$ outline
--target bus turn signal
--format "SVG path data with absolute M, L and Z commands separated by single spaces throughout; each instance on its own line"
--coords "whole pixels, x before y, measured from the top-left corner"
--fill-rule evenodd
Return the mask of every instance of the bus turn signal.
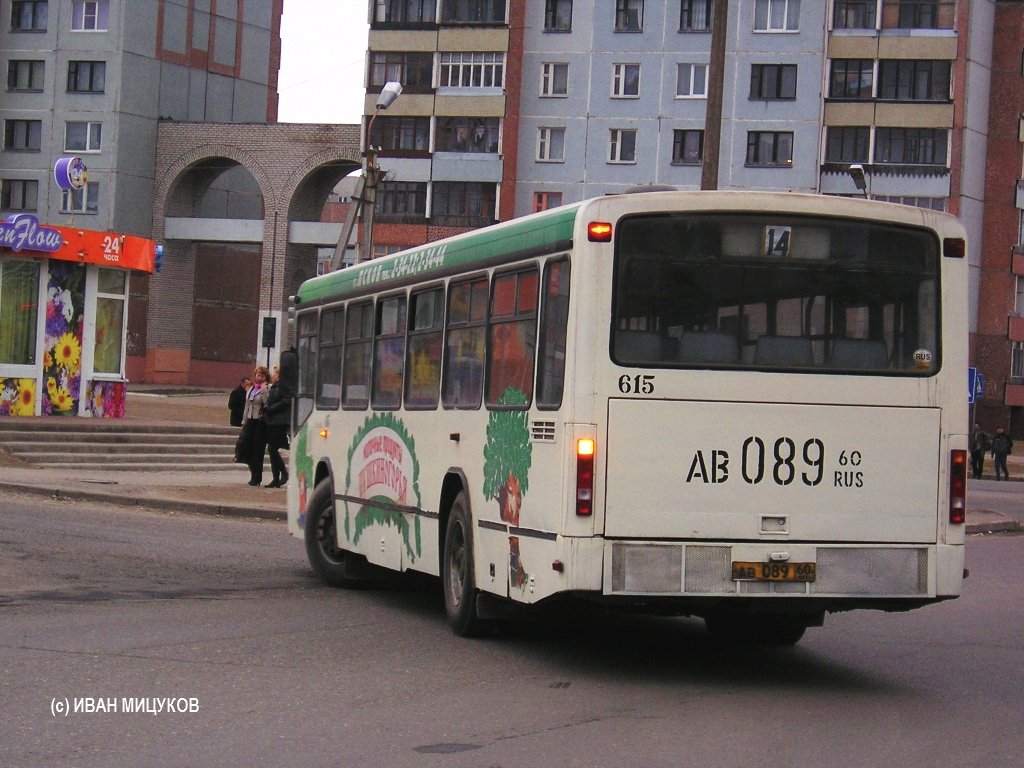
M 611 223 L 605 222 L 590 222 L 588 225 L 588 239 L 592 242 L 611 242 L 613 229 Z
M 965 524 L 966 505 L 966 482 L 967 476 L 966 463 L 966 451 L 961 449 L 951 450 L 950 469 L 949 510 L 949 523 L 954 524 Z

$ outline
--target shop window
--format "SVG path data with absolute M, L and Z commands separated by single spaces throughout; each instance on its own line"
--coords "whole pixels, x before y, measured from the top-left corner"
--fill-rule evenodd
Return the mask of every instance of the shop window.
M 95 373 L 120 376 L 124 374 L 122 369 L 128 286 L 128 273 L 122 270 L 100 268 L 98 272 L 97 289 L 96 332 L 94 367 Z
M 35 360 L 40 268 L 39 262 L 22 259 L 0 259 L 0 363 L 14 365 L 35 365 Z

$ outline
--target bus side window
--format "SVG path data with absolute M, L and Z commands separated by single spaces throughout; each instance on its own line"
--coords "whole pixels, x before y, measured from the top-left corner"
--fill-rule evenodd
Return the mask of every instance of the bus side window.
M 407 408 L 433 409 L 438 405 L 443 339 L 443 307 L 444 292 L 441 287 L 411 295 L 410 304 L 410 319 L 408 349 L 406 367 L 405 402 Z
M 297 321 L 298 325 L 297 349 L 299 361 L 299 367 L 296 422 L 299 426 L 304 423 L 312 411 L 313 406 L 315 379 L 318 366 L 318 336 L 317 313 L 313 311 L 299 314 Z
M 344 310 L 340 308 L 322 312 L 318 339 L 320 354 L 319 364 L 316 371 L 316 406 L 322 409 L 336 409 L 340 406 L 342 349 L 344 322 Z
M 368 302 L 349 306 L 346 325 L 343 374 L 342 383 L 342 406 L 348 409 L 365 409 L 369 401 L 370 359 L 373 324 L 373 304 Z
M 442 403 L 445 408 L 472 409 L 479 408 L 482 399 L 488 284 L 486 276 L 472 280 L 450 284 L 448 299 L 448 317 L 446 327 L 446 345 L 444 365 Z
M 568 319 L 570 266 L 567 258 L 550 261 L 545 268 L 537 383 L 537 404 L 539 409 L 558 409 L 562 403 L 565 368 L 567 327 Z
M 537 317 L 537 305 L 539 281 L 538 270 L 534 268 L 526 271 L 495 276 L 489 317 L 486 392 L 486 405 L 528 407 L 532 399 Z
M 376 327 L 374 347 L 373 384 L 371 395 L 371 406 L 375 409 L 393 409 L 401 406 L 405 358 L 406 326 L 406 298 L 404 294 L 380 299 L 377 305 Z

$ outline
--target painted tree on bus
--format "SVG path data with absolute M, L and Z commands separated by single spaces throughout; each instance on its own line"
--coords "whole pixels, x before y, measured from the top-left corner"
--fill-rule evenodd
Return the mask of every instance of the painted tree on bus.
M 491 411 L 486 431 L 487 443 L 484 449 L 484 497 L 498 500 L 501 519 L 514 525 L 518 525 L 522 496 L 528 491 L 528 476 L 532 458 L 532 447 L 529 440 L 528 415 L 526 410 Z M 527 405 L 527 398 L 521 390 L 508 387 L 499 400 L 499 406 Z

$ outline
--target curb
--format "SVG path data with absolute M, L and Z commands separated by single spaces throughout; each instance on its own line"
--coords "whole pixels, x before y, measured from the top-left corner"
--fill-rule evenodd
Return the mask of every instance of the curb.
M 274 521 L 287 521 L 287 512 L 280 511 L 204 502 L 113 494 L 96 491 L 57 489 L 35 486 L 29 486 L 0 481 L 0 489 L 59 500 L 103 502 L 132 505 L 156 510 L 240 518 L 255 518 Z
M 1020 522 L 1016 520 L 1003 520 L 999 521 L 993 521 L 988 523 L 972 524 L 966 526 L 966 534 L 981 534 L 1011 532 L 1016 532 L 1020 531 L 1022 527 Z

